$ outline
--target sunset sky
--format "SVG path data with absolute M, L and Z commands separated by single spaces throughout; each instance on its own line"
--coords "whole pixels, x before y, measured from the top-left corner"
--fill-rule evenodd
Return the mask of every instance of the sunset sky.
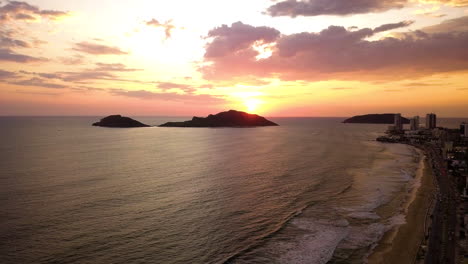
M 231 109 L 247 111 L 269 116 L 347 116 L 370 113 L 400 112 L 407 116 L 436 112 L 441 117 L 468 117 L 468 0 L 235 0 L 169 0 L 86 0 L 74 1 L 52 0 L 30 0 L 26 2 L 0 0 L 0 115 L 104 115 L 108 114 L 170 116 L 200 116 Z

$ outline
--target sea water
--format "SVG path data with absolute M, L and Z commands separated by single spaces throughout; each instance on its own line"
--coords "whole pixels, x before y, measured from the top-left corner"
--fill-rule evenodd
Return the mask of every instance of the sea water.
M 0 263 L 335 263 L 361 263 L 386 231 L 405 220 L 400 207 L 410 191 L 421 155 L 407 145 L 378 143 L 374 139 L 387 129 L 382 125 L 341 124 L 342 118 L 272 118 L 280 127 L 238 128 L 162 128 L 157 127 L 124 129 L 91 127 L 98 117 L 1 117 L 0 125 Z M 185 118 L 142 117 L 137 120 L 153 125 L 158 125 L 170 120 L 177 121 Z

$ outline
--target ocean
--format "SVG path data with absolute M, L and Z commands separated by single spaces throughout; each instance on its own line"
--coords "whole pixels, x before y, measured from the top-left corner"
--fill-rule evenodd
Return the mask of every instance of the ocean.
M 342 118 L 271 118 L 280 127 L 238 128 L 142 128 L 120 129 L 91 127 L 98 117 L 0 117 L 0 263 L 313 263 L 362 263 L 385 232 L 405 221 L 402 206 L 417 183 L 415 176 L 422 155 L 410 146 L 378 143 L 374 139 L 385 131 L 386 125 L 341 124 Z M 140 117 L 136 119 L 144 123 L 155 125 L 187 118 Z M 446 120 L 453 128 L 461 120 Z

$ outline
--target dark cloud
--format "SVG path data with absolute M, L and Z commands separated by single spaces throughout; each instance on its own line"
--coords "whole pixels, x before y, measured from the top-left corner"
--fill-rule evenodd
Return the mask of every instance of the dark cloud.
M 158 82 L 157 84 L 157 88 L 165 90 L 170 89 L 186 89 L 191 88 L 191 85 L 175 83 L 171 82 Z
M 385 24 L 378 27 L 373 30 L 374 33 L 382 32 L 399 28 L 406 27 L 414 23 L 414 21 L 404 21 L 397 23 Z
M 27 14 L 19 13 L 21 14 L 16 14 L 14 17 L 15 20 L 32 20 L 30 21 L 36 20 L 36 17 L 30 16 L 32 15 Z
M 448 15 L 447 14 L 437 13 L 431 12 L 428 12 L 420 14 L 421 15 L 429 17 L 438 18 L 444 17 Z
M 69 82 L 80 83 L 92 80 L 118 81 L 125 82 L 137 83 L 142 84 L 153 84 L 156 82 L 147 82 L 138 80 L 124 79 L 119 77 L 116 73 L 121 72 L 130 72 L 139 71 L 142 69 L 137 69 L 129 68 L 125 65 L 120 63 L 95 63 L 96 67 L 72 72 L 57 72 L 47 73 L 37 72 L 19 71 L 23 74 L 30 75 L 47 79 L 53 79 L 60 80 L 65 82 Z
M 115 75 L 109 72 L 96 71 L 92 70 L 84 70 L 77 72 L 65 72 L 43 73 L 37 72 L 19 71 L 23 74 L 36 76 L 47 79 L 54 79 L 63 81 L 68 82 L 78 82 L 90 80 L 104 79 L 105 80 L 113 80 L 117 78 Z
M 381 31 L 407 25 L 409 21 L 381 26 L 374 29 L 367 28 L 353 31 L 349 31 L 343 27 L 332 26 L 318 33 L 301 33 L 289 35 L 283 35 L 268 41 L 277 43 L 270 57 L 259 60 L 255 58 L 259 53 L 250 46 L 262 37 L 250 38 L 247 44 L 240 45 L 234 37 L 234 45 L 225 41 L 219 42 L 216 38 L 205 48 L 210 51 L 212 43 L 216 43 L 216 50 L 224 50 L 215 57 L 205 55 L 205 64 L 199 68 L 205 77 L 212 80 L 227 80 L 235 78 L 279 78 L 283 80 L 317 80 L 340 79 L 354 80 L 373 79 L 399 79 L 410 78 L 444 72 L 468 70 L 468 50 L 465 45 L 468 41 L 468 32 L 454 32 L 430 34 L 419 31 L 405 34 L 401 34 L 400 38 L 386 38 L 373 41 L 366 39 Z M 223 40 L 230 39 L 228 34 L 223 34 Z M 245 32 L 250 37 L 257 34 Z M 253 27 L 249 27 L 252 31 L 256 32 Z M 223 48 L 220 43 L 227 46 Z
M 96 55 L 124 55 L 129 53 L 123 51 L 117 47 L 108 46 L 100 44 L 85 42 L 81 42 L 79 43 L 75 43 L 73 50 L 80 52 Z
M 257 41 L 268 43 L 273 41 L 279 36 L 280 32 L 273 28 L 263 26 L 259 27 L 255 27 L 250 25 L 244 24 L 241 22 L 235 22 L 231 26 L 223 25 L 208 32 L 208 37 L 215 39 L 207 46 L 206 50 L 205 57 L 222 57 L 229 53 L 235 52 L 249 47 Z
M 96 63 L 97 69 L 96 67 L 95 71 L 109 71 L 122 72 L 126 72 L 141 71 L 142 69 L 127 68 L 126 65 L 125 65 L 121 63 L 110 63 L 112 64 L 104 63 Z
M 42 92 L 25 91 L 16 90 L 18 91 L 15 91 L 16 93 L 23 94 L 39 95 L 46 96 L 57 96 L 62 95 L 62 93 L 58 93 Z
M 72 81 L 70 82 L 79 81 L 90 80 L 94 79 L 109 80 L 121 81 L 140 82 L 135 80 L 126 80 L 118 78 L 113 72 L 128 72 L 141 71 L 141 69 L 127 68 L 127 66 L 121 63 L 96 63 L 96 68 L 92 69 L 88 69 L 78 72 L 61 72 L 53 74 L 52 76 L 58 76 L 58 78 L 67 81 Z
M 445 4 L 458 7 L 468 6 L 468 0 L 421 0 L 419 1 L 424 3 L 441 4 Z
M 68 15 L 68 14 L 69 13 L 60 11 L 54 10 L 44 10 L 40 12 L 41 15 L 50 18 L 55 18 Z
M 0 48 L 0 61 L 5 61 L 21 63 L 26 63 L 35 62 L 46 61 L 46 59 L 42 58 L 38 58 L 26 55 L 16 53 L 10 49 L 6 48 Z
M 37 76 L 48 79 L 60 79 L 60 75 L 59 75 L 55 73 L 41 73 L 25 71 L 26 70 L 20 70 L 19 73 L 26 75 L 32 75 Z
M 157 20 L 153 18 L 152 20 L 146 22 L 146 25 L 158 28 L 163 28 L 165 32 L 166 39 L 169 39 L 172 35 L 172 30 L 176 28 L 172 23 L 172 21 L 171 20 L 164 22 L 166 23 L 161 23 Z
M 3 80 L 17 77 L 17 74 L 13 72 L 2 70 L 0 68 L 0 80 Z
M 5 5 L 0 7 L 0 23 L 12 20 L 35 20 L 40 17 L 54 20 L 69 15 L 69 13 L 61 11 L 53 10 L 41 10 L 40 8 L 31 5 L 25 2 L 15 1 L 8 1 Z
M 17 39 L 13 38 L 13 34 L 12 32 L 0 31 L 0 48 L 30 48 L 31 46 L 30 44 L 24 41 Z
M 66 65 L 79 65 L 84 63 L 84 56 L 79 54 L 77 54 L 71 57 L 61 57 L 57 59 L 62 63 Z
M 98 88 L 86 86 L 76 86 L 69 89 L 76 91 L 74 92 L 100 92 L 107 91 L 107 90 L 102 88 Z
M 46 81 L 40 78 L 35 77 L 30 79 L 17 81 L 9 82 L 11 84 L 25 86 L 30 86 L 46 88 L 59 89 L 66 88 L 67 86 L 60 84 L 49 82 Z
M 301 16 L 337 15 L 340 16 L 358 14 L 383 12 L 392 9 L 400 9 L 413 3 L 416 1 L 404 0 L 302 0 L 283 0 L 271 6 L 267 9 L 266 13 L 272 16 L 288 16 L 292 17 Z M 463 6 L 468 6 L 468 0 L 420 0 L 418 1 L 424 3 L 443 4 L 460 7 Z
M 368 13 L 382 12 L 396 8 L 402 8 L 410 2 L 407 0 L 307 0 L 303 1 L 291 0 L 287 0 L 276 3 L 267 9 L 267 13 L 272 16 L 289 16 L 293 17 L 300 16 L 336 15 L 346 15 Z
M 423 28 L 423 29 L 420 30 L 423 31 L 427 33 L 431 33 L 452 32 L 457 31 L 464 32 L 468 32 L 468 16 L 465 16 L 461 17 L 447 20 L 439 24 Z
M 56 73 L 57 77 L 62 80 L 64 81 L 71 82 L 79 82 L 83 81 L 100 79 L 107 80 L 115 80 L 117 77 L 113 74 L 109 72 L 86 70 L 78 72 L 62 72 Z
M 39 40 L 32 38 L 30 43 L 20 39 L 16 36 L 25 36 L 17 29 L 6 29 L 9 27 L 5 26 L 4 28 L 0 29 L 0 61 L 9 61 L 13 62 L 24 63 L 40 61 L 47 61 L 43 58 L 37 58 L 26 54 L 22 54 L 15 51 L 17 49 L 31 48 L 39 45 L 42 43 Z M 0 27 L 4 25 L 0 25 Z
M 337 49 L 345 44 L 355 43 L 373 35 L 374 31 L 372 29 L 366 28 L 354 31 L 347 31 L 344 27 L 336 26 L 331 26 L 318 33 L 310 33 L 306 32 L 284 36 L 277 41 L 277 44 L 279 55 L 283 57 L 289 57 L 294 56 L 299 52 L 315 49 L 318 51 L 333 48 Z
M 412 82 L 410 83 L 403 84 L 406 86 L 411 87 L 421 87 L 436 86 L 440 86 L 444 84 L 438 83 L 434 83 L 418 82 Z
M 135 91 L 119 90 L 114 90 L 110 92 L 115 95 L 123 96 L 142 99 L 147 99 L 169 101 L 178 101 L 195 103 L 200 104 L 205 104 L 209 103 L 212 104 L 223 103 L 226 101 L 220 97 L 204 94 L 197 95 L 195 94 L 189 94 L 167 93 L 162 93 L 152 92 L 144 90 Z
M 211 84 L 199 84 L 195 85 L 191 84 L 185 84 L 170 82 L 156 82 L 157 84 L 157 88 L 162 90 L 179 89 L 185 92 L 186 93 L 193 93 L 197 91 L 197 89 L 212 89 L 214 86 Z
M 37 73 L 37 75 L 43 78 L 50 79 L 60 79 L 60 75 L 59 74 L 51 73 Z

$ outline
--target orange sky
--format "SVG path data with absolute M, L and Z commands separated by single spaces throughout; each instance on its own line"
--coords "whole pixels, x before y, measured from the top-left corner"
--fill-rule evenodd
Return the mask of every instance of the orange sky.
M 200 116 L 230 109 L 242 110 L 269 116 L 348 116 L 367 113 L 400 112 L 408 116 L 436 112 L 440 117 L 468 117 L 468 0 L 380 0 L 368 1 L 314 0 L 294 1 L 244 0 L 234 1 L 214 0 L 196 1 L 110 0 L 92 1 L 32 0 L 25 2 L 3 0 L 0 4 L 0 115 L 99 115 L 118 114 L 129 115 Z

